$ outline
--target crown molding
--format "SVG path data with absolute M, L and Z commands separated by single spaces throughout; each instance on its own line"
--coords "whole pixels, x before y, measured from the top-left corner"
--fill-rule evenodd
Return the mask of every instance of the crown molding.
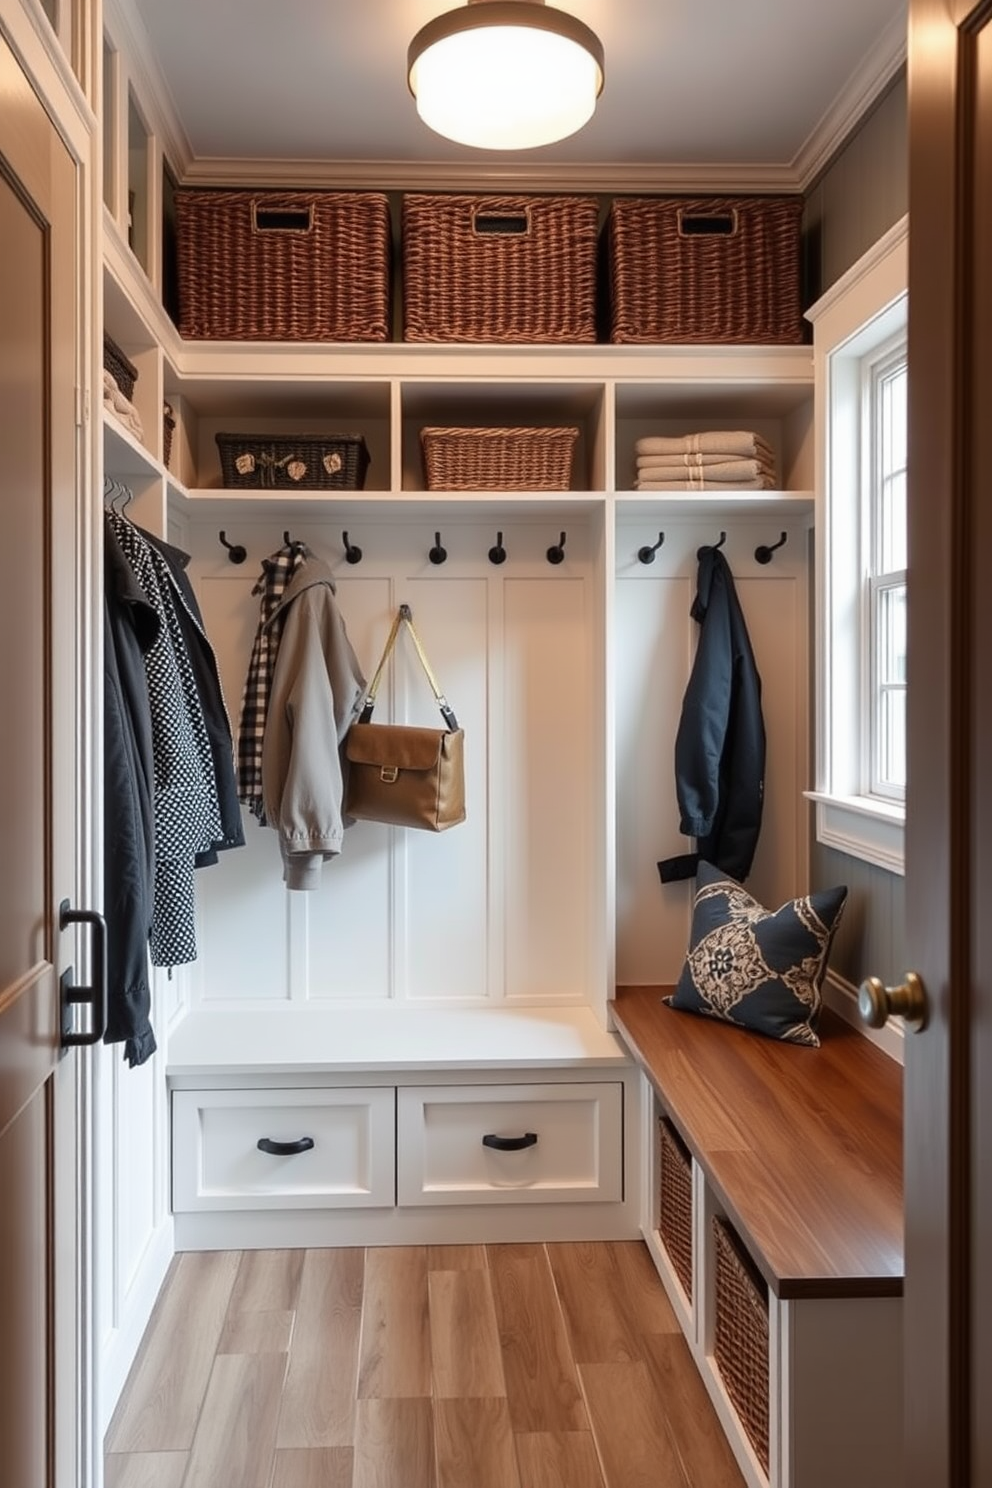
M 746 193 L 795 192 L 799 183 L 792 166 L 769 164 L 726 165 L 716 164 L 631 164 L 627 163 L 538 165 L 522 163 L 482 165 L 476 162 L 431 164 L 406 161 L 350 161 L 200 157 L 191 161 L 181 177 L 183 185 L 246 187 L 267 187 L 396 191 L 477 190 L 481 186 L 511 189 L 589 191 L 601 193 Z
M 792 165 L 797 189 L 806 192 L 831 163 L 862 120 L 905 65 L 907 53 L 907 27 L 904 19 L 898 18 L 887 27 L 794 158 Z
M 104 0 L 105 28 L 129 58 L 129 72 L 151 128 L 158 135 L 166 159 L 180 184 L 193 186 L 268 187 L 397 191 L 478 190 L 480 186 L 541 190 L 593 191 L 599 193 L 804 193 L 824 171 L 906 63 L 907 31 L 903 18 L 891 22 L 791 162 L 736 163 L 618 162 L 537 163 L 532 161 L 435 163 L 401 160 L 248 159 L 243 157 L 195 157 L 175 102 L 157 66 L 148 33 L 132 0 Z
M 193 162 L 193 151 L 173 98 L 155 59 L 154 49 L 137 9 L 129 0 L 104 0 L 104 28 L 115 47 L 125 54 L 132 90 L 140 101 L 146 124 L 159 141 L 164 157 L 178 180 L 184 179 Z

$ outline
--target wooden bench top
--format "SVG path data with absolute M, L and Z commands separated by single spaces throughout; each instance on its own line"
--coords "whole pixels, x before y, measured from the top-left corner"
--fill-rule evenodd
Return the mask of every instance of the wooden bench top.
M 819 1028 L 821 1048 L 812 1049 L 775 1041 L 712 1019 L 675 1011 L 662 1002 L 667 987 L 619 988 L 613 1008 L 616 1030 L 644 1071 L 771 1289 L 782 1298 L 901 1294 L 903 1285 L 902 1068 L 837 1015 L 825 1009 Z

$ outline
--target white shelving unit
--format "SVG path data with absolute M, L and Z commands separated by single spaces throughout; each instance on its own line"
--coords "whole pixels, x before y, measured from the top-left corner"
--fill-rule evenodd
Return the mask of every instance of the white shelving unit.
M 170 979 L 159 974 L 153 1015 L 161 1052 L 128 1092 L 118 1080 L 111 1121 L 121 1153 L 146 1146 L 169 1216 L 162 1243 L 199 1247 L 636 1237 L 642 1212 L 641 1081 L 609 1025 L 615 985 L 674 981 L 683 958 L 691 910 L 691 884 L 660 885 L 655 861 L 688 846 L 678 830 L 672 748 L 697 634 L 691 615 L 698 547 L 724 539 L 761 672 L 769 750 L 764 831 L 750 882 L 757 896 L 778 902 L 805 882 L 809 672 L 809 533 L 814 523 L 813 364 L 811 347 L 456 346 L 184 343 L 162 308 L 158 216 L 163 210 L 161 143 L 149 128 L 141 261 L 128 241 L 121 169 L 104 211 L 103 324 L 138 369 L 135 400 L 145 431 L 141 441 L 104 415 L 104 472 L 130 489 L 129 517 L 184 547 L 235 723 L 258 610 L 252 591 L 262 561 L 290 533 L 331 564 L 352 645 L 370 673 L 397 602 L 407 601 L 467 737 L 467 823 L 439 836 L 357 823 L 315 894 L 286 893 L 274 835 L 248 820 L 247 845 L 197 876 L 199 960 Z M 560 493 L 427 491 L 419 433 L 428 424 L 577 425 L 571 489 Z M 217 432 L 361 433 L 372 457 L 363 491 L 284 493 L 222 489 Z M 756 429 L 774 448 L 782 488 L 761 493 L 650 493 L 633 490 L 637 438 L 716 427 Z M 433 723 L 433 704 L 410 657 L 398 657 L 381 715 Z M 498 1154 L 451 1148 L 448 1112 L 471 1129 L 476 1111 L 484 1131 L 538 1133 L 537 1148 Z M 339 1161 L 314 1173 L 311 1150 L 259 1155 L 259 1138 L 295 1143 L 312 1120 Z M 143 1269 L 144 1216 L 117 1218 L 123 1265 Z M 112 51 L 117 100 L 130 100 L 126 62 Z M 177 418 L 169 464 L 164 465 L 163 402 Z M 754 551 L 786 534 L 772 565 L 759 564 Z M 441 566 L 427 559 L 438 534 L 449 556 Z M 565 562 L 550 564 L 546 551 L 564 535 Z M 499 533 L 508 558 L 497 566 L 487 556 Z M 219 533 L 249 556 L 233 565 Z M 344 532 L 363 558 L 346 564 Z

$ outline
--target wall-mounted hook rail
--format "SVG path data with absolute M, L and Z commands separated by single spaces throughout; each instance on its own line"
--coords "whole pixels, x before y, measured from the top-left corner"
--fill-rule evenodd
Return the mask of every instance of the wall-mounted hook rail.
M 232 543 L 227 540 L 225 530 L 219 531 L 219 541 L 228 551 L 228 557 L 230 562 L 236 564 L 241 564 L 247 559 L 247 550 L 243 545 Z
M 559 538 L 558 544 L 550 546 L 547 550 L 546 556 L 548 562 L 554 565 L 560 564 L 564 561 L 565 553 L 564 551 L 566 539 L 566 533 L 562 531 Z
M 359 563 L 363 557 L 362 549 L 358 546 L 351 543 L 347 531 L 343 531 L 342 535 L 342 539 L 344 547 L 344 555 L 347 563 L 353 565 Z
M 502 531 L 497 531 L 496 544 L 488 550 L 488 555 L 489 561 L 495 565 L 499 565 L 505 562 L 507 557 L 507 553 L 503 543 L 503 535 Z
M 639 561 L 643 564 L 650 564 L 654 562 L 656 553 L 663 544 L 665 540 L 665 536 L 664 532 L 659 532 L 658 539 L 656 543 L 652 545 L 645 545 L 639 548 L 637 556 Z
M 726 540 L 727 533 L 721 530 L 719 540 L 716 544 L 703 545 L 697 551 L 697 558 L 701 558 L 705 552 L 722 548 Z
M 785 545 L 787 538 L 787 533 L 782 531 L 779 540 L 775 543 L 768 545 L 760 545 L 755 549 L 754 554 L 756 561 L 762 564 L 767 564 L 771 561 L 772 555 L 775 551 Z
M 441 545 L 440 532 L 435 531 L 435 545 L 429 550 L 428 557 L 430 562 L 435 565 L 442 565 L 446 560 L 448 555 L 446 549 Z

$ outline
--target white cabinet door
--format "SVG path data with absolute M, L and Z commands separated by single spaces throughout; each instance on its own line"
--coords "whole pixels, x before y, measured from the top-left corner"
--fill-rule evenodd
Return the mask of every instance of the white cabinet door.
M 394 1198 L 395 1144 L 395 1090 L 392 1086 L 380 1088 L 191 1091 L 179 1090 L 173 1093 L 173 1207 L 178 1212 L 200 1210 L 357 1207 L 393 1206 Z
M 398 1092 L 398 1201 L 400 1205 L 507 1204 L 590 1201 L 615 1202 L 622 1197 L 622 1085 L 618 1082 L 533 1085 L 425 1087 L 401 1088 Z

